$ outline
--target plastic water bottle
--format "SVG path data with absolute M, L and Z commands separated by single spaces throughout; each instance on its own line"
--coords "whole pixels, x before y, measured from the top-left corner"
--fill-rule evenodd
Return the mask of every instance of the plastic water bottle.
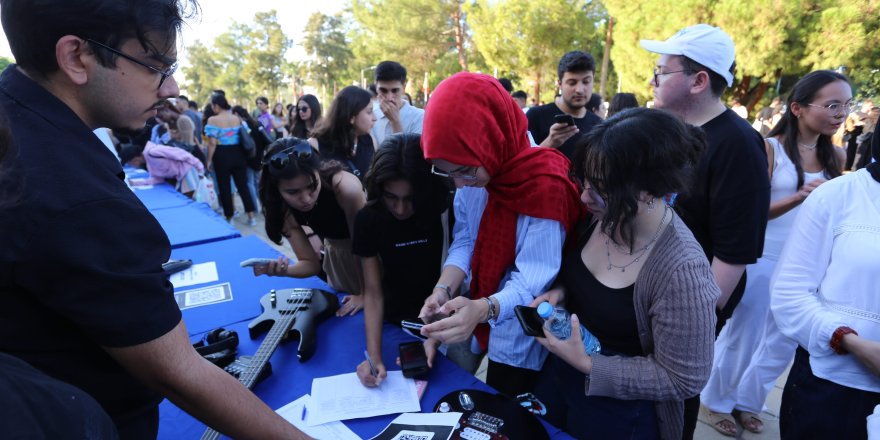
M 537 308 L 538 315 L 545 320 L 545 327 L 556 337 L 562 340 L 566 340 L 570 337 L 572 332 L 569 312 L 560 306 L 555 308 L 548 302 L 542 302 Z M 593 335 L 582 325 L 580 325 L 581 337 L 585 350 L 588 355 L 592 355 L 599 352 L 601 348 L 598 339 Z

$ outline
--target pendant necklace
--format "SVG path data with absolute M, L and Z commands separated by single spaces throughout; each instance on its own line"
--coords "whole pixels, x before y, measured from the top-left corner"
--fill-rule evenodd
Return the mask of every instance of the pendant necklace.
M 626 264 L 621 266 L 613 264 L 610 253 L 611 243 L 610 237 L 606 237 L 605 243 L 606 247 L 606 252 L 608 263 L 606 268 L 609 272 L 614 268 L 621 269 L 621 272 L 625 272 L 625 269 L 639 261 L 656 241 L 658 240 L 663 230 L 663 226 L 666 222 L 666 218 L 669 210 L 668 206 L 664 204 L 664 214 L 652 239 L 644 246 L 637 251 L 627 255 L 637 255 L 633 260 Z

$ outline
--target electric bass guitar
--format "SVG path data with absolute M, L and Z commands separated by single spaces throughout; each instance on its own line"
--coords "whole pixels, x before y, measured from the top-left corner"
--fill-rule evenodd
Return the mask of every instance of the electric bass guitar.
M 292 339 L 299 339 L 297 355 L 300 362 L 305 362 L 313 355 L 316 347 L 315 328 L 318 322 L 335 313 L 339 307 L 337 297 L 330 293 L 316 289 L 285 289 L 277 291 L 273 290 L 261 298 L 262 314 L 253 320 L 248 327 L 251 340 L 268 329 L 267 334 L 254 355 L 241 357 L 225 368 L 247 388 L 252 389 L 254 385 L 269 374 L 268 361 L 280 343 Z M 202 436 L 201 440 L 216 440 L 221 434 L 209 427 Z

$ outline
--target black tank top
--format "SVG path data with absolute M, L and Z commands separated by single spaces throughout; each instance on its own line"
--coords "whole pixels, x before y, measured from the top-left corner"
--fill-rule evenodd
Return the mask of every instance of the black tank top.
M 566 308 L 572 313 L 577 314 L 580 321 L 589 331 L 599 339 L 603 354 L 614 353 L 630 356 L 642 356 L 643 352 L 639 338 L 633 301 L 634 285 L 618 289 L 609 288 L 597 280 L 585 265 L 581 257 L 581 252 L 596 226 L 594 223 L 579 241 L 578 245 L 564 255 L 559 275 L 562 284 L 566 290 Z
M 322 182 L 322 187 L 316 205 L 311 211 L 304 213 L 291 208 L 290 211 L 298 223 L 302 226 L 309 226 L 320 238 L 341 239 L 351 238 L 346 217 L 336 198 L 333 188 L 325 182 Z

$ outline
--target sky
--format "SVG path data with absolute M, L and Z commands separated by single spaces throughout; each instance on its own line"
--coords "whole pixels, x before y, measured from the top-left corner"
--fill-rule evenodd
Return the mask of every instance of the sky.
M 315 12 L 321 12 L 330 15 L 343 10 L 346 0 L 200 0 L 201 12 L 199 19 L 184 26 L 182 38 L 184 43 L 179 46 L 179 59 L 182 65 L 187 65 L 185 48 L 197 40 L 211 44 L 215 38 L 228 29 L 233 21 L 252 23 L 255 12 L 264 12 L 275 8 L 280 23 L 286 34 L 295 43 L 287 54 L 289 59 L 302 59 L 305 55 L 301 45 L 302 33 L 310 16 Z M 4 32 L 0 37 L 0 56 L 13 58 Z

